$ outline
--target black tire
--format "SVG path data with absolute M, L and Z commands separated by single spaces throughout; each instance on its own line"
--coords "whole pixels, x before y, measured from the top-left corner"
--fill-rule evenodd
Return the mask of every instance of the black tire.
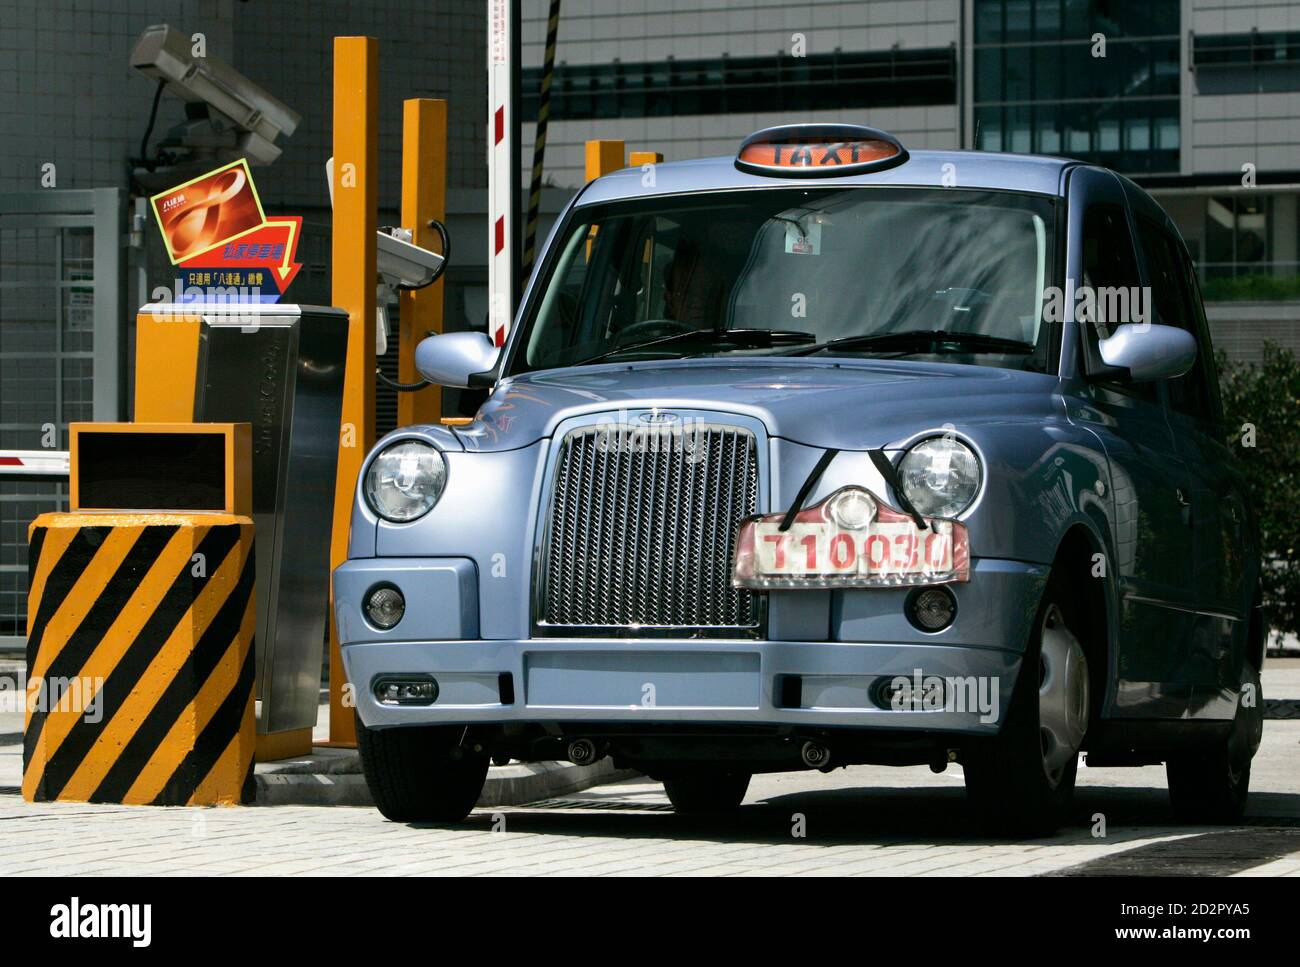
M 1070 619 L 1076 610 L 1062 576 L 1054 571 L 1046 587 L 1003 725 L 997 737 L 975 743 L 961 753 L 967 795 L 982 829 L 990 834 L 1017 838 L 1047 836 L 1055 832 L 1066 819 L 1072 799 L 1077 775 L 1077 753 L 1053 775 L 1045 765 L 1039 718 L 1040 659 L 1044 621 L 1054 606 L 1064 618 L 1067 626 L 1080 627 Z
M 725 813 L 737 809 L 743 800 L 751 779 L 751 773 L 684 773 L 663 780 L 665 790 L 676 812 L 683 815 L 705 815 Z
M 1248 707 L 1239 700 L 1230 736 L 1212 747 L 1170 757 L 1165 764 L 1172 809 L 1182 821 L 1199 824 L 1234 824 L 1244 817 L 1248 798 L 1252 758 L 1259 747 L 1263 724 L 1263 701 L 1259 671 L 1248 664 L 1246 670 L 1246 683 L 1254 686 L 1254 704 Z
M 463 727 L 408 727 L 377 730 L 365 728 L 358 716 L 356 728 L 360 755 L 367 786 L 378 809 L 388 820 L 405 823 L 414 822 L 454 823 L 464 819 L 473 809 L 481 794 L 488 766 L 488 757 L 457 746 Z

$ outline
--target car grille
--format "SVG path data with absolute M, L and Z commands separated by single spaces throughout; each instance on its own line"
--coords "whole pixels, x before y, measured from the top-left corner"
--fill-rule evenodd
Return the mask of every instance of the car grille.
M 552 495 L 539 566 L 538 625 L 578 634 L 617 633 L 616 629 L 674 629 L 716 635 L 754 630 L 758 623 L 754 593 L 730 587 L 734 548 L 739 521 L 757 511 L 758 461 L 755 434 L 741 427 L 698 422 L 688 427 L 629 427 L 622 423 L 578 428 L 563 437 L 555 466 Z

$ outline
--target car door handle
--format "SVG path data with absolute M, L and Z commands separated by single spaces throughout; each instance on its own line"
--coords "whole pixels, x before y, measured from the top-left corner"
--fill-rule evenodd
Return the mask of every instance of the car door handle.
M 1179 507 L 1179 515 L 1184 525 L 1189 528 L 1194 528 L 1194 512 L 1190 495 L 1190 489 L 1181 486 L 1175 487 L 1175 497 Z

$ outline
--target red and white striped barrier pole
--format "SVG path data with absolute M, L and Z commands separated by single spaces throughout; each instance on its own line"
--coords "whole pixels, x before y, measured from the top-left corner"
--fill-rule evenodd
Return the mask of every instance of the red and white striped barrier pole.
M 520 0 L 488 0 L 488 189 L 490 225 L 489 238 L 489 333 L 495 345 L 503 346 L 517 302 L 520 274 L 519 216 L 520 210 L 521 174 L 517 111 L 519 88 L 519 52 Z
M 17 478 L 44 480 L 66 479 L 69 475 L 69 452 L 48 450 L 0 450 L 0 478 L 6 479 Z

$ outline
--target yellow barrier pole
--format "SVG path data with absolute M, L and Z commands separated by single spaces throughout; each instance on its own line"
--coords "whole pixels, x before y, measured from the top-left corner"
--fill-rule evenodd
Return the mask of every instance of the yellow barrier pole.
M 625 166 L 624 158 L 625 142 L 621 140 L 605 140 L 593 139 L 585 142 L 585 181 L 589 183 L 597 178 L 621 169 Z M 596 232 L 596 227 L 592 226 L 586 245 L 586 259 L 590 260 L 592 245 Z
M 334 38 L 333 147 L 332 302 L 349 313 L 349 330 L 331 545 L 331 571 L 346 560 L 354 493 L 364 456 L 374 442 L 377 189 L 378 40 L 367 37 L 338 37 Z M 330 744 L 355 745 L 354 701 L 344 696 L 346 675 L 342 666 L 331 582 L 330 601 Z
M 598 140 L 588 140 L 585 144 L 585 178 L 587 182 L 625 167 L 624 157 L 625 142 L 621 140 Z
M 438 99 L 415 98 L 404 101 L 401 225 L 412 229 L 414 244 L 430 250 L 438 248 L 437 233 L 428 225 L 431 219 L 446 221 L 447 101 Z M 444 291 L 441 279 L 425 289 L 401 292 L 398 345 L 398 379 L 405 384 L 419 380 L 414 363 L 415 348 L 426 334 L 443 332 Z M 440 387 L 432 386 L 420 391 L 398 393 L 398 426 L 437 422 L 441 412 Z
M 664 159 L 664 155 L 662 153 L 650 151 L 634 151 L 629 154 L 628 167 L 638 168 L 647 164 L 655 164 L 662 163 Z

